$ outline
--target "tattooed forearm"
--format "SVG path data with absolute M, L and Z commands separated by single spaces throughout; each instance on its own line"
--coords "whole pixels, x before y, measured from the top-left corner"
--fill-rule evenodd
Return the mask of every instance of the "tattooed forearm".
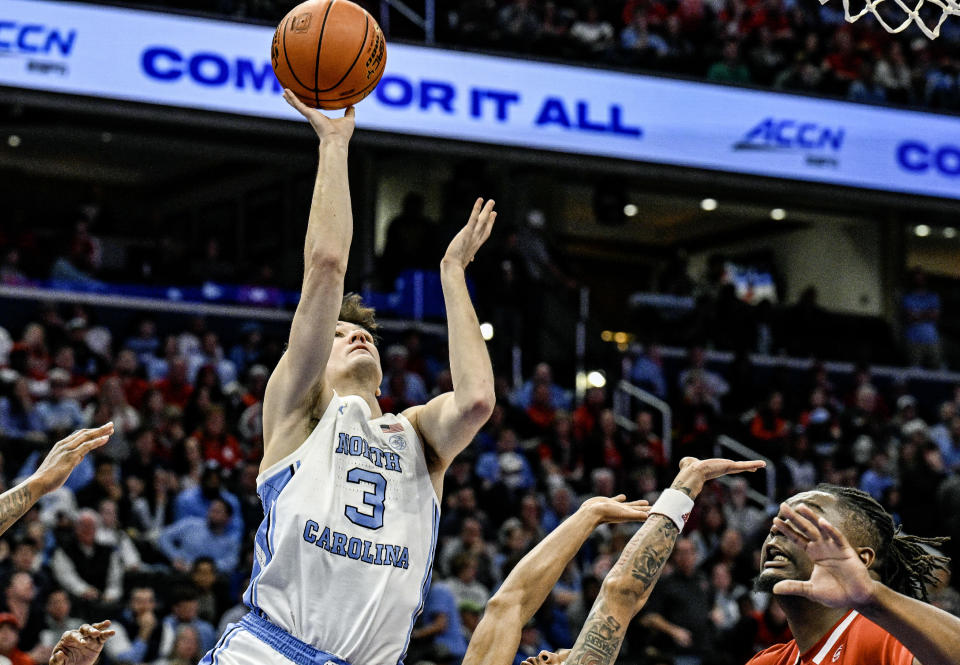
M 613 616 L 607 613 L 607 609 L 601 599 L 597 600 L 568 660 L 571 665 L 609 665 L 615 661 L 620 649 L 624 634 L 623 624 Z
M 585 625 L 567 661 L 569 665 L 609 665 L 615 661 L 623 639 L 625 628 L 643 606 L 672 551 L 679 532 L 675 524 L 666 516 L 653 514 L 630 541 L 609 573 Z
M 4 532 L 30 508 L 34 502 L 34 497 L 29 485 L 25 483 L 0 495 L 0 535 Z
M 637 594 L 642 596 L 658 578 L 664 565 L 671 555 L 679 531 L 675 524 L 669 518 L 659 519 L 652 537 L 645 539 L 643 546 L 638 548 L 631 560 L 631 575 L 639 584 L 635 590 Z
M 693 495 L 693 490 L 689 487 L 682 481 L 677 478 L 671 486 L 671 489 L 677 490 L 682 492 L 692 497 Z

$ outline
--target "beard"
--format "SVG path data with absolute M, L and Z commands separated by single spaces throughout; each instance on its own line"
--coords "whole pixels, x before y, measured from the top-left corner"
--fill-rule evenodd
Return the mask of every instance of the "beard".
M 766 575 L 762 572 L 753 579 L 753 591 L 759 592 L 772 593 L 774 585 L 781 580 L 771 575 Z

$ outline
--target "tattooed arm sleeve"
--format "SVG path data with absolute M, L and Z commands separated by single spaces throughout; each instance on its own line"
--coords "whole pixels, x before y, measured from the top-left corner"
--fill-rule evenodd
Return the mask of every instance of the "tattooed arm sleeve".
M 0 495 L 0 534 L 4 533 L 7 529 L 29 510 L 40 496 L 30 481 L 26 481 Z
M 616 661 L 628 625 L 646 602 L 670 555 L 679 532 L 675 524 L 665 516 L 657 514 L 651 516 L 632 539 L 604 580 L 599 594 L 582 629 L 567 661 L 567 665 L 610 665 Z
M 610 665 L 616 661 L 628 625 L 644 605 L 670 556 L 679 533 L 678 528 L 670 518 L 660 514 L 652 514 L 627 545 L 603 581 L 600 592 L 567 660 L 567 665 Z M 695 490 L 679 478 L 670 487 L 684 492 L 693 498 L 699 493 L 699 486 Z

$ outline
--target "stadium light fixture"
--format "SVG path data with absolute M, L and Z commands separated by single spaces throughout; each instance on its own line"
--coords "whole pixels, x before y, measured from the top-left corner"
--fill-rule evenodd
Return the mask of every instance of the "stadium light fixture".
M 700 205 L 701 209 L 708 212 L 716 210 L 718 206 L 717 200 L 712 198 L 706 198 L 701 201 Z
M 589 387 L 596 388 L 603 388 L 606 384 L 606 378 L 602 371 L 594 370 L 587 373 L 587 383 Z
M 492 324 L 488 322 L 480 323 L 480 330 L 482 337 L 485 341 L 490 341 L 494 336 L 494 328 Z
M 623 212 L 625 216 L 629 217 L 633 217 L 637 215 L 639 210 L 637 206 L 633 204 L 628 204 L 624 206 Z
M 926 237 L 930 235 L 931 230 L 929 226 L 925 224 L 919 224 L 914 228 L 914 232 L 917 237 Z
M 770 211 L 770 215 L 771 219 L 777 221 L 781 221 L 786 218 L 787 214 L 785 210 L 781 208 L 775 208 Z

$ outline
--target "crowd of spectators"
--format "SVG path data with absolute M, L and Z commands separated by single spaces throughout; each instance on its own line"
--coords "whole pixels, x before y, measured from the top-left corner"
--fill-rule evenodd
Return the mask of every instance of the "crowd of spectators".
M 0 483 L 5 489 L 32 471 L 49 443 L 76 428 L 114 421 L 117 432 L 107 446 L 79 466 L 64 488 L 46 498 L 0 542 L 0 656 L 43 663 L 61 630 L 81 620 L 113 618 L 120 634 L 110 641 L 104 658 L 111 663 L 196 663 L 225 625 L 245 613 L 240 600 L 251 570 L 253 534 L 263 515 L 255 487 L 261 448 L 261 402 L 270 370 L 279 358 L 280 343 L 254 325 L 231 328 L 224 339 L 201 318 L 185 329 L 159 332 L 155 321 L 145 317 L 124 337 L 92 320 L 96 313 L 74 308 L 45 307 L 20 330 L 0 331 Z M 673 460 L 664 449 L 658 418 L 643 409 L 634 413 L 630 430 L 618 423 L 604 388 L 591 388 L 580 403 L 544 362 L 532 369 L 529 380 L 516 387 L 497 375 L 497 407 L 471 447 L 452 464 L 446 482 L 433 585 L 413 637 L 409 662 L 457 663 L 488 599 L 521 556 L 589 496 L 618 494 L 653 500 L 682 455 L 712 456 L 715 436 L 730 433 L 776 462 L 780 497 L 822 481 L 861 486 L 877 498 L 914 534 L 960 535 L 960 394 L 940 405 L 920 404 L 904 389 L 883 393 L 864 368 L 845 386 L 819 366 L 811 372 L 809 385 L 752 384 L 750 366 L 718 373 L 695 348 L 681 371 L 669 371 L 653 348 L 633 363 L 636 382 L 659 393 L 675 407 Z M 752 651 L 787 635 L 783 615 L 767 596 L 749 591 L 759 545 L 770 523 L 766 507 L 750 502 L 748 481 L 737 477 L 729 487 L 714 483 L 700 500 L 669 569 L 641 619 L 631 628 L 622 662 L 744 662 Z M 570 566 L 538 616 L 524 629 L 520 657 L 572 643 L 605 574 L 636 525 L 600 529 Z M 384 344 L 383 408 L 396 412 L 452 388 L 442 343 L 411 331 Z M 946 609 L 960 613 L 960 597 L 947 578 L 933 596 Z
M 852 25 L 845 22 L 841 3 L 820 6 L 788 0 L 631 0 L 601 3 L 519 0 L 472 0 L 447 11 L 451 32 L 450 42 L 565 59 L 584 60 L 622 68 L 660 72 L 722 82 L 836 96 L 859 102 L 905 104 L 952 110 L 960 109 L 957 88 L 959 27 L 946 22 L 944 40 L 930 45 L 916 28 L 900 36 L 890 36 L 870 17 Z M 883 13 L 900 24 L 895 7 Z
M 631 70 L 657 72 L 722 82 L 841 97 L 857 102 L 919 106 L 941 110 L 960 111 L 960 22 L 949 18 L 942 26 L 941 39 L 930 43 L 915 26 L 897 35 L 890 35 L 870 16 L 848 25 L 840 0 L 821 5 L 790 0 L 609 0 L 589 2 L 574 0 L 463 0 L 436 3 L 437 37 L 439 44 L 598 64 Z M 277 22 L 290 9 L 291 3 L 274 0 L 209 0 L 205 2 L 169 0 L 139 0 L 130 4 L 161 6 L 212 12 L 233 17 Z M 881 3 L 880 9 L 889 24 L 900 25 L 905 16 L 895 3 Z M 928 2 L 925 17 L 931 27 L 940 19 L 940 10 Z M 379 16 L 379 1 L 359 0 L 375 16 Z M 422 40 L 422 31 L 399 35 Z M 398 30 L 409 25 L 398 19 Z

